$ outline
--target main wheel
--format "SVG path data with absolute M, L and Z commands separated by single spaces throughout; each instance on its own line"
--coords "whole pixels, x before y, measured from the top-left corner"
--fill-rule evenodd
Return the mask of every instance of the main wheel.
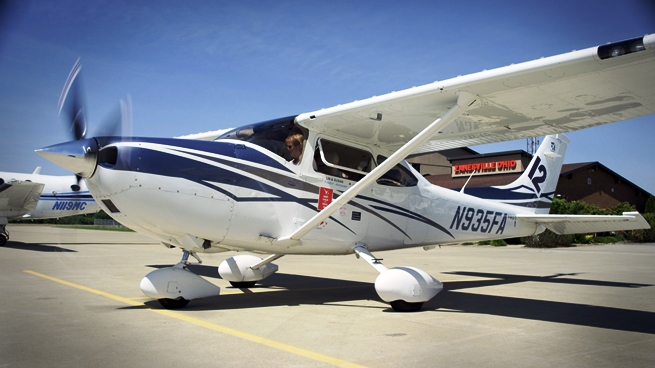
M 233 287 L 240 288 L 250 288 L 255 286 L 256 282 L 257 281 L 239 282 L 234 282 L 230 281 L 230 283 Z
M 423 302 L 410 303 L 403 300 L 398 300 L 390 302 L 391 306 L 395 311 L 400 312 L 412 312 L 420 310 L 423 304 Z
M 0 246 L 4 246 L 7 242 L 8 240 L 8 236 L 6 234 L 2 233 L 0 233 Z
M 190 301 L 183 298 L 175 299 L 165 298 L 161 298 L 163 299 L 158 299 L 158 302 L 166 309 L 179 309 L 183 308 L 188 305 Z

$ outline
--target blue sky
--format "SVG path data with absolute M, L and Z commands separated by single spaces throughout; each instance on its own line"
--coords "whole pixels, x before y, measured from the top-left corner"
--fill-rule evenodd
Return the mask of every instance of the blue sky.
M 0 0 L 4 7 L 0 20 L 0 171 L 30 172 L 37 166 L 43 166 L 42 174 L 68 174 L 34 153 L 34 149 L 69 140 L 57 110 L 57 102 L 66 77 L 78 56 L 83 62 L 82 74 L 90 134 L 116 108 L 119 99 L 129 94 L 133 104 L 133 135 L 168 137 L 220 129 L 310 111 L 470 73 L 634 37 L 655 32 L 655 2 L 648 0 L 586 1 L 337 1 L 162 1 L 126 0 L 96 1 L 56 0 L 26 1 Z M 565 163 L 598 161 L 655 195 L 654 153 L 655 115 L 568 134 L 572 140 Z M 514 141 L 501 144 L 471 147 L 482 153 L 526 148 L 526 141 Z

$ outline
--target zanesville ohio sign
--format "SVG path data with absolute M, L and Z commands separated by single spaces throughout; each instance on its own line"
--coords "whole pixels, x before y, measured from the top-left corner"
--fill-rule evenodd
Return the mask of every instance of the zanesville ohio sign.
M 467 176 L 472 174 L 477 175 L 484 175 L 514 172 L 520 172 L 523 170 L 521 160 L 503 160 L 501 161 L 496 161 L 477 163 L 457 164 L 452 167 L 452 177 L 461 176 Z

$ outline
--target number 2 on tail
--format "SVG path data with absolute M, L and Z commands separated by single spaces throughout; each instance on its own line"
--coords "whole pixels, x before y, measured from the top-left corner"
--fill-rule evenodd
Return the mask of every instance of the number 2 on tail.
M 532 168 L 529 173 L 528 176 L 532 183 L 537 193 L 541 192 L 541 184 L 545 182 L 547 175 L 547 171 L 545 166 L 541 162 L 541 158 L 537 157 Z M 537 169 L 538 169 L 540 175 L 535 176 Z

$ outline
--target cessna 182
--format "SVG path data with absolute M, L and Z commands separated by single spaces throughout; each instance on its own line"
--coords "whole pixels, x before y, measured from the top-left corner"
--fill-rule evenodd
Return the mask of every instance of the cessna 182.
M 65 176 L 41 175 L 39 166 L 31 174 L 8 172 L 0 172 L 0 246 L 5 245 L 9 237 L 6 227 L 8 220 L 17 219 L 36 219 L 57 218 L 74 215 L 99 212 L 100 208 L 92 197 L 83 181 L 78 181 L 73 175 Z
M 655 113 L 655 34 L 445 80 L 355 102 L 233 129 L 212 141 L 181 139 L 75 135 L 76 140 L 36 150 L 40 155 L 82 177 L 101 208 L 123 225 L 161 241 L 167 248 L 179 247 L 184 255 L 177 265 L 151 272 L 141 280 L 141 290 L 167 308 L 182 308 L 191 300 L 219 294 L 220 288 L 187 270 L 188 258 L 203 253 L 239 251 L 270 255 L 262 258 L 249 253 L 229 257 L 217 267 L 221 277 L 238 287 L 248 287 L 276 272 L 279 267 L 272 262 L 285 255 L 357 255 L 379 272 L 374 284 L 379 297 L 400 312 L 416 310 L 442 290 L 442 283 L 417 267 L 387 267 L 371 253 L 410 247 L 432 248 L 437 244 L 535 235 L 549 229 L 559 234 L 649 228 L 641 214 L 632 211 L 621 216 L 548 215 L 568 141 L 562 133 Z M 481 198 L 432 185 L 403 160 L 408 154 L 547 135 L 522 177 L 508 185 L 490 188 Z M 85 132 L 81 109 L 73 110 L 70 118 L 76 131 Z

